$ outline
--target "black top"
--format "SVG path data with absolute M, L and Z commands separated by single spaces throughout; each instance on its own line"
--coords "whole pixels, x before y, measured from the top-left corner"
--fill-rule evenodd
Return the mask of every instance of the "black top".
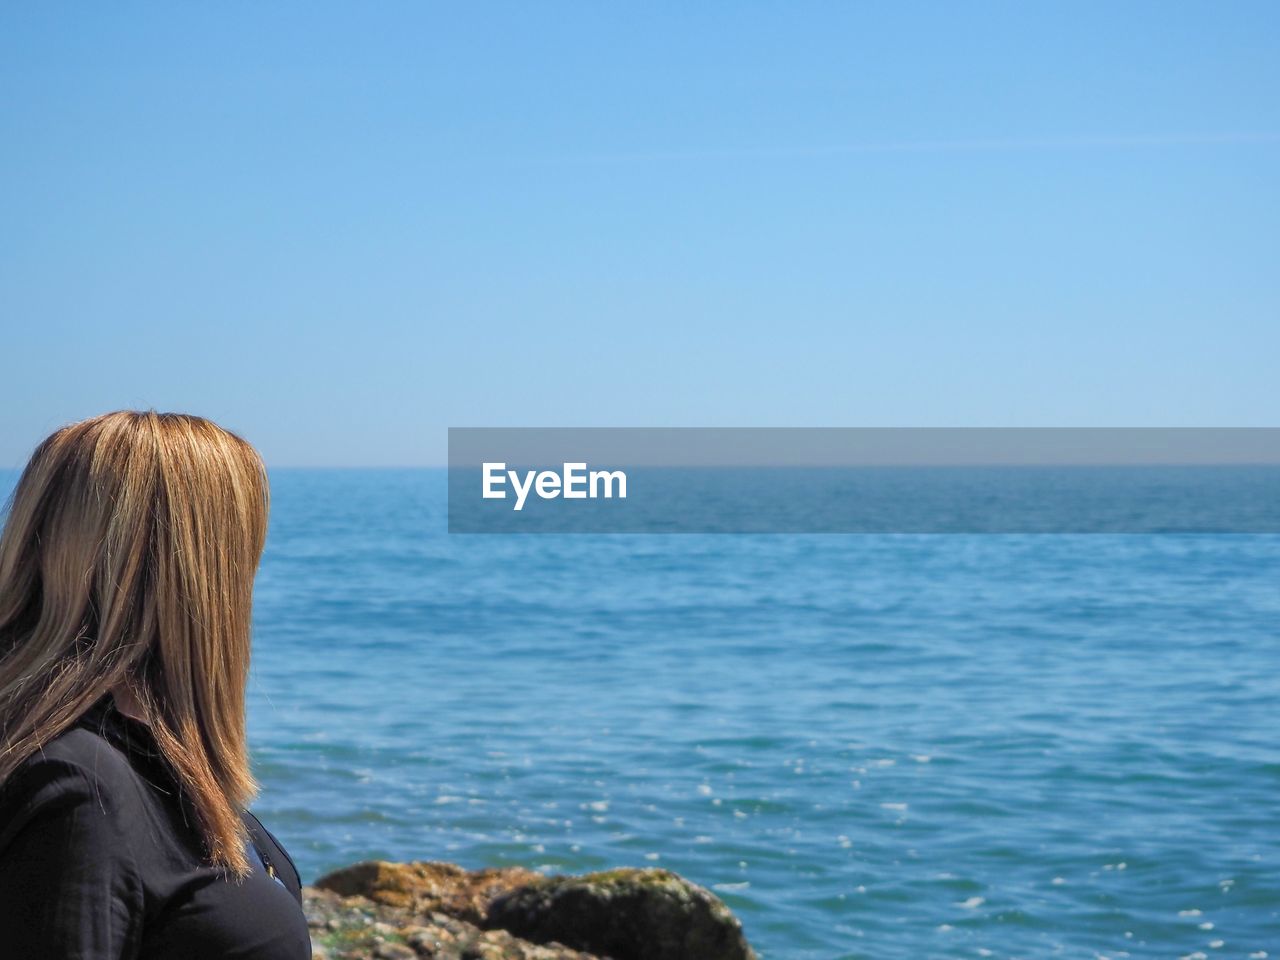
M 144 724 L 120 713 L 107 695 L 75 725 L 26 760 L 0 788 L 0 953 L 6 958 L 38 960 L 310 960 L 311 950 L 298 873 L 287 853 L 251 812 L 243 813 L 256 849 L 249 850 L 254 872 L 239 883 L 205 861 L 193 809 Z

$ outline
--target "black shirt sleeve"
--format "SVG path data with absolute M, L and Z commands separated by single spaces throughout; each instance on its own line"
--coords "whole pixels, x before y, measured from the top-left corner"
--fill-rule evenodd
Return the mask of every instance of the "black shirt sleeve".
M 0 794 L 0 942 L 5 956 L 39 958 L 43 960 L 133 960 L 139 949 L 144 907 L 142 885 L 127 836 L 126 817 L 110 791 L 102 790 L 88 770 L 63 760 L 36 757 L 11 777 Z

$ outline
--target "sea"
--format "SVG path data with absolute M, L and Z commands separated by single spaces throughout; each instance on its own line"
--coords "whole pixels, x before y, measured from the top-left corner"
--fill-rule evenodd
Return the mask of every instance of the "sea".
M 306 881 L 365 858 L 450 861 L 468 868 L 519 865 L 550 874 L 624 866 L 668 868 L 714 892 L 734 910 L 762 960 L 896 960 L 900 958 L 1280 958 L 1280 535 L 1253 534 L 449 535 L 445 470 L 273 470 L 271 529 L 257 584 L 248 725 L 261 793 L 253 808 L 290 850 Z

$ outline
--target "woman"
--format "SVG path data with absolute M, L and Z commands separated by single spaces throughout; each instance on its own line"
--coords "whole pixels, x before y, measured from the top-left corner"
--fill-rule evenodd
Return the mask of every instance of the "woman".
M 197 416 L 119 411 L 61 428 L 37 448 L 17 485 L 0 542 L 0 956 L 24 960 L 300 960 L 311 956 L 298 875 L 284 849 L 245 807 L 256 791 L 246 752 L 245 715 L 252 587 L 266 532 L 268 489 L 262 461 L 248 442 Z

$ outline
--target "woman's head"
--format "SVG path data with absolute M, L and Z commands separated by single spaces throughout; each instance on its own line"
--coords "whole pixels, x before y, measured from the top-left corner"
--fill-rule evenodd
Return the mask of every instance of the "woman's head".
M 0 543 L 0 783 L 26 758 L 72 723 L 113 686 L 129 689 L 197 811 L 210 859 L 240 875 L 248 870 L 240 812 L 256 790 L 246 755 L 244 703 L 249 661 L 252 588 L 266 533 L 269 492 L 262 460 L 246 441 L 203 418 L 180 414 L 122 411 L 60 428 L 35 450 L 13 494 Z

